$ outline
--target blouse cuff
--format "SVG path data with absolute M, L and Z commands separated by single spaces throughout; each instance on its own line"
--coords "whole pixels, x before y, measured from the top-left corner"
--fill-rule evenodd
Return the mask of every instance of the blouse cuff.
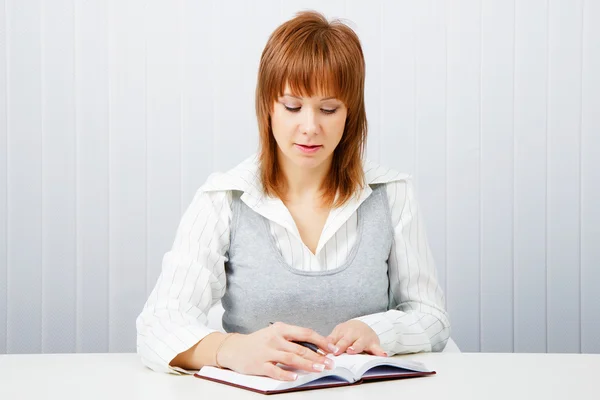
M 205 337 L 210 334 L 218 331 L 203 326 L 191 325 L 185 326 L 180 326 L 171 330 L 165 335 L 159 338 L 149 333 L 146 333 L 152 336 L 146 338 L 144 347 L 146 355 L 146 363 L 151 369 L 179 375 L 184 374 L 193 374 L 196 370 L 188 370 L 178 367 L 173 367 L 168 364 L 179 354 L 189 349 Z

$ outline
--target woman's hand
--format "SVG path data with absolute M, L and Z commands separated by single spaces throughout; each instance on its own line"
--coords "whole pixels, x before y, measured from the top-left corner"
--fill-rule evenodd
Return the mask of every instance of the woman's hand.
M 387 357 L 387 355 L 380 346 L 380 342 L 379 338 L 372 328 L 362 321 L 356 320 L 351 320 L 337 325 L 327 338 L 328 342 L 338 347 L 338 351 L 333 354 L 338 355 L 345 352 L 349 354 L 358 354 L 364 352 L 374 355 Z
M 268 376 L 275 379 L 289 381 L 297 379 L 297 374 L 279 367 L 277 363 L 296 369 L 312 372 L 319 372 L 326 368 L 333 369 L 333 361 L 307 348 L 291 342 L 295 341 L 303 341 L 313 343 L 327 352 L 328 344 L 325 338 L 310 329 L 277 322 L 270 326 L 248 335 L 236 334 L 226 339 L 217 354 L 217 360 L 219 365 L 244 374 Z

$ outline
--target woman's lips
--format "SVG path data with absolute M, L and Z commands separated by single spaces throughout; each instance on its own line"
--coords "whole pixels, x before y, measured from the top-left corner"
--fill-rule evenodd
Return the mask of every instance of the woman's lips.
M 320 145 L 307 145 L 295 144 L 295 145 L 301 152 L 309 154 L 314 153 L 319 150 L 322 146 Z

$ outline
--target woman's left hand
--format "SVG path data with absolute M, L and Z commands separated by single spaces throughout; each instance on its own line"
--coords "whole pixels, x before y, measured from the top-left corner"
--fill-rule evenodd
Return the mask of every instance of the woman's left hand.
M 363 322 L 358 320 L 351 320 L 337 325 L 327 338 L 329 342 L 338 347 L 334 354 L 338 355 L 345 352 L 349 354 L 358 354 L 364 352 L 374 355 L 387 357 L 387 355 L 380 346 L 380 342 L 379 338 L 373 329 Z

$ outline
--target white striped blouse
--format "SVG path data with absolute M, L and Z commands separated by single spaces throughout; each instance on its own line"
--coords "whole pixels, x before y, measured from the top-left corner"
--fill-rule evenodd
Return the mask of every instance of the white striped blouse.
M 253 210 L 268 219 L 271 232 L 285 261 L 294 268 L 301 270 L 331 270 L 343 263 L 356 240 L 358 207 L 372 192 L 369 185 L 344 205 L 331 211 L 326 221 L 314 255 L 303 242 L 292 217 L 280 199 L 265 196 L 261 190 L 257 159 L 254 155 L 226 173 L 214 173 L 199 190 L 181 219 L 172 248 L 163 257 L 161 275 L 136 322 L 137 332 L 137 350 L 145 365 L 156 371 L 177 373 L 186 371 L 168 366 L 170 361 L 178 354 L 188 349 L 214 330 L 206 326 L 208 310 L 224 295 L 226 275 L 224 270 L 228 255 L 232 196 L 232 190 L 243 191 L 241 199 Z M 382 348 L 389 354 L 442 351 L 450 336 L 450 322 L 445 307 L 445 298 L 437 279 L 437 274 L 410 176 L 367 161 L 364 167 L 367 184 L 385 184 L 395 233 L 388 262 L 390 286 L 396 305 L 396 309 L 357 318 L 368 324 L 378 334 Z

